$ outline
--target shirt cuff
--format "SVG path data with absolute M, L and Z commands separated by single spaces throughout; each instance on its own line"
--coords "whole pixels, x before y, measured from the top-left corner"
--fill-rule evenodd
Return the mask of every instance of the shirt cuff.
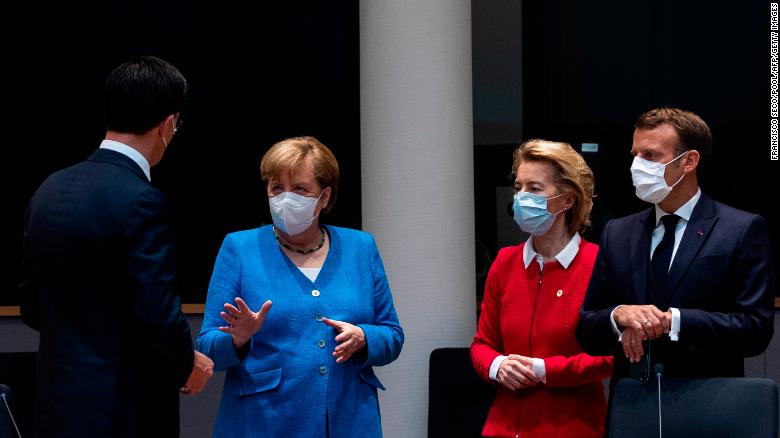
M 670 329 L 669 336 L 671 341 L 678 341 L 679 339 L 678 337 L 680 328 L 681 318 L 680 312 L 678 308 L 669 307 L 672 314 L 671 328 Z
M 489 373 L 488 375 L 491 380 L 496 380 L 497 382 L 497 373 L 501 363 L 506 359 L 508 358 L 508 356 L 500 355 L 493 360 L 489 369 Z
M 544 360 L 540 358 L 533 358 L 533 371 L 536 376 L 541 380 L 541 382 L 546 384 L 546 369 Z
M 625 305 L 618 305 L 611 311 L 610 316 L 610 320 L 613 330 L 613 331 L 618 337 L 618 342 L 622 341 L 622 332 L 618 329 L 617 324 L 614 318 L 614 314 L 616 310 Z

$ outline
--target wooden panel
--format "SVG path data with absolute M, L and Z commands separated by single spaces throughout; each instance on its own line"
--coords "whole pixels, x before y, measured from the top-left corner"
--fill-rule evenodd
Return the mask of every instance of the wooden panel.
M 204 304 L 182 304 L 182 310 L 185 314 L 190 315 L 202 315 L 204 310 Z M 0 306 L 0 317 L 16 317 L 20 316 L 19 306 Z

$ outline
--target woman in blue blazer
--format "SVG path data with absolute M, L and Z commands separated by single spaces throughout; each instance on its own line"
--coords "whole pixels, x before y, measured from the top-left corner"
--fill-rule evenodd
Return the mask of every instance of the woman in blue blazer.
M 338 184 L 338 164 L 330 150 L 312 137 L 297 137 L 278 142 L 264 156 L 261 163 L 261 175 L 266 185 L 274 225 L 227 234 L 217 257 L 209 288 L 202 328 L 197 340 L 197 348 L 214 360 L 216 370 L 227 370 L 220 408 L 214 433 L 214 437 L 275 436 L 312 437 L 376 437 L 382 435 L 376 388 L 384 389 L 371 368 L 389 363 L 398 357 L 404 340 L 381 259 L 375 242 L 369 234 L 355 230 L 318 224 L 319 213 L 332 205 Z

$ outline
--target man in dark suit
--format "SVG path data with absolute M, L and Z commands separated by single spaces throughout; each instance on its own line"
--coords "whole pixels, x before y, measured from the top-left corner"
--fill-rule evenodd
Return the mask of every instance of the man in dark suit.
M 760 216 L 735 209 L 710 199 L 699 189 L 697 176 L 711 151 L 711 133 L 705 122 L 695 114 L 677 109 L 663 108 L 650 111 L 639 117 L 633 137 L 632 153 L 635 157 L 631 169 L 637 196 L 656 205 L 646 210 L 608 222 L 603 231 L 599 251 L 576 331 L 577 339 L 586 352 L 593 355 L 615 354 L 615 366 L 612 383 L 625 376 L 648 377 L 657 362 L 663 364 L 665 376 L 684 377 L 744 376 L 744 357 L 757 355 L 765 350 L 773 334 L 774 269 L 766 221 Z
M 150 184 L 150 167 L 157 164 L 174 135 L 186 94 L 186 80 L 176 68 L 157 57 L 138 57 L 119 66 L 108 77 L 106 89 L 106 138 L 88 160 L 50 175 L 36 191 L 29 204 L 25 220 L 21 290 L 21 309 L 24 322 L 40 332 L 37 372 L 35 434 L 42 437 L 177 436 L 179 425 L 179 391 L 196 394 L 211 376 L 212 361 L 193 350 L 189 327 L 174 289 L 175 255 L 167 202 L 163 194 Z

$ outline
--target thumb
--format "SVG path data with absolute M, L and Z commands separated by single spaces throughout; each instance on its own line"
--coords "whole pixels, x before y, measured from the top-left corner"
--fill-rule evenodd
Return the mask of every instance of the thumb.
M 272 300 L 268 300 L 263 303 L 258 313 L 258 319 L 263 320 L 265 319 L 272 306 Z

